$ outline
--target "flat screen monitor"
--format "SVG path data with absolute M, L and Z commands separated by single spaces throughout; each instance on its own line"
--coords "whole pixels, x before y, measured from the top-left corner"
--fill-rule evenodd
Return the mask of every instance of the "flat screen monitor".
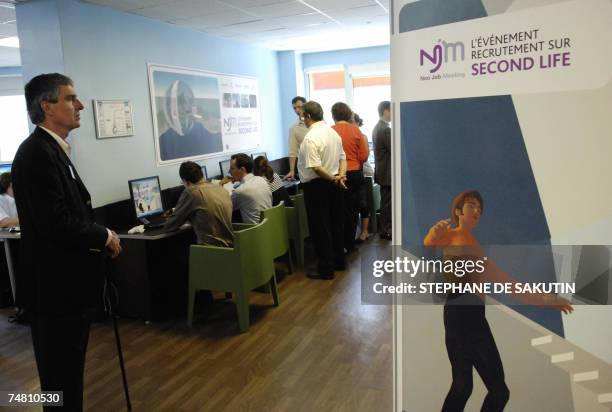
M 219 162 L 219 165 L 222 177 L 229 176 L 230 172 L 230 159 L 228 159 Z
M 128 182 L 130 190 L 131 199 L 135 209 L 135 214 L 137 219 L 146 218 L 162 214 L 164 212 L 161 193 L 161 190 L 158 175 L 149 177 L 131 180 Z
M 267 156 L 266 152 L 257 152 L 259 153 L 254 153 L 250 156 L 252 156 L 252 159 L 254 159 L 260 156 L 262 156 L 266 158 L 267 160 Z
M 0 163 L 0 174 L 7 172 L 10 172 L 11 170 L 12 163 Z
M 204 180 L 207 181 L 208 181 L 208 177 L 207 168 L 205 165 L 202 165 L 201 168 L 203 175 Z
M 290 170 L 289 165 L 289 158 L 287 157 L 268 161 L 269 166 L 272 167 L 273 170 L 280 175 L 286 175 L 289 171 Z

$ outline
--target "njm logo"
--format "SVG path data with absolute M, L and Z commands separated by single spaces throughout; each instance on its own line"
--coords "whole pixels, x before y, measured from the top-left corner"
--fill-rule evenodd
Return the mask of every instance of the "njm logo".
M 457 52 L 458 49 L 460 52 L 460 59 L 463 61 L 465 57 L 465 50 L 464 43 L 459 41 L 457 42 L 447 42 L 440 39 L 434 47 L 431 55 L 421 48 L 420 53 L 420 65 L 423 66 L 425 58 L 431 62 L 434 66 L 430 71 L 430 73 L 436 72 L 441 66 L 444 60 L 444 63 L 448 62 L 449 49 L 452 50 L 452 59 L 454 63 L 458 59 Z
M 237 119 L 234 117 L 228 117 L 227 119 L 223 119 L 223 123 L 225 128 L 227 132 L 231 131 L 231 129 L 237 125 Z

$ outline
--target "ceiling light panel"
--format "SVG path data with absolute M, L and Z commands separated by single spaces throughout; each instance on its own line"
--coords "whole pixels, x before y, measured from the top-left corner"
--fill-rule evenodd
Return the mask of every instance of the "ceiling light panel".
M 275 23 L 268 21 L 264 20 L 262 21 L 256 21 L 245 23 L 234 24 L 225 26 L 236 32 L 242 34 L 254 33 L 270 31 L 274 31 L 285 28 Z
M 277 4 L 287 2 L 282 0 L 221 0 L 223 2 L 238 8 L 243 9 L 254 7 L 264 6 L 273 4 Z
M 381 6 L 376 5 L 374 6 L 369 6 L 349 9 L 339 10 L 332 10 L 326 11 L 326 14 L 341 22 L 348 20 L 371 18 L 379 16 L 388 16 L 388 15 Z
M 377 5 L 374 0 L 304 0 L 304 2 L 322 11 L 331 10 L 346 9 L 358 7 Z
M 314 12 L 311 8 L 298 1 L 292 1 L 290 2 L 282 3 L 246 8 L 245 10 L 261 17 L 266 18 L 273 18 L 297 15 Z
M 84 2 L 108 7 L 119 10 L 125 11 L 129 11 L 146 7 L 150 7 L 170 2 L 171 1 L 165 0 L 84 0 Z
M 206 16 L 201 16 L 193 18 L 176 21 L 176 24 L 184 25 L 188 27 L 204 29 L 209 28 L 228 26 L 233 24 L 250 22 L 259 19 L 253 15 L 237 10 L 229 12 L 218 13 Z
M 236 10 L 230 6 L 215 0 L 175 0 L 170 3 L 134 10 L 132 13 L 155 19 L 167 21 L 173 21 L 214 14 L 224 12 L 228 12 Z
M 342 23 L 349 29 L 357 29 L 359 28 L 376 30 L 380 29 L 389 32 L 389 16 L 377 16 L 370 18 L 365 18 L 346 20 Z
M 290 29 L 304 27 L 309 25 L 318 24 L 325 24 L 332 23 L 337 26 L 334 22 L 325 16 L 319 13 L 311 13 L 307 14 L 292 16 L 287 16 L 273 19 L 271 20 L 282 26 Z

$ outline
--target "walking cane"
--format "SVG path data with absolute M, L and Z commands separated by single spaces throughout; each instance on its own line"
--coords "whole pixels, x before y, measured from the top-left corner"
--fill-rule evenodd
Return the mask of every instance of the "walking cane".
M 127 407 L 128 412 L 132 410 L 129 393 L 129 391 L 126 374 L 121 345 L 117 317 L 113 310 L 113 291 L 115 291 L 114 295 L 115 301 L 118 301 L 118 296 L 116 292 L 115 287 L 111 280 L 109 266 L 110 259 L 107 258 L 106 263 L 104 297 L 105 309 L 110 317 L 112 318 L 118 355 L 122 376 L 123 384 Z

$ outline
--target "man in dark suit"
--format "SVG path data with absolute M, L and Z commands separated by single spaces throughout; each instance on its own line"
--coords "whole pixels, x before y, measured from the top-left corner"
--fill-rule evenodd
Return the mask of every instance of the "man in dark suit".
M 375 174 L 374 181 L 380 185 L 381 201 L 381 206 L 380 225 L 379 230 L 381 238 L 391 240 L 391 130 L 389 124 L 391 120 L 391 105 L 389 101 L 384 101 L 378 104 L 379 121 L 374 128 L 372 134 L 372 139 L 374 144 L 375 164 Z
M 92 310 L 102 296 L 104 254 L 105 249 L 112 258 L 122 252 L 117 234 L 94 222 L 90 196 L 70 159 L 70 146 L 66 141 L 69 132 L 80 126 L 79 113 L 84 107 L 77 97 L 70 78 L 56 73 L 36 76 L 24 88 L 29 117 L 37 128 L 19 147 L 12 165 L 13 185 L 21 229 L 20 267 L 16 291 L 17 302 L 29 315 L 34 349 L 42 391 L 63 391 L 63 410 L 82 411 L 84 364 Z

